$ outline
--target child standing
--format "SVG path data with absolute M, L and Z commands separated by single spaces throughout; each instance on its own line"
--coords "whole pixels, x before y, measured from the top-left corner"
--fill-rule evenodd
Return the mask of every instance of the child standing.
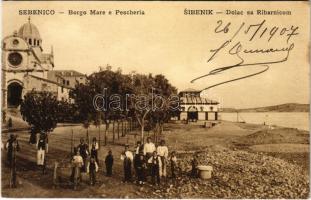
M 98 160 L 98 150 L 96 149 L 96 145 L 94 144 L 92 144 L 91 151 L 91 157 L 95 158 L 95 160 L 98 164 L 99 161 Z
M 160 156 L 158 156 L 156 151 L 154 151 L 153 154 L 153 156 L 149 158 L 148 163 L 150 163 L 151 169 L 152 182 L 153 184 L 157 183 L 159 186 L 160 182 L 160 175 L 159 173 L 161 166 L 162 165 Z M 155 181 L 156 178 L 156 183 Z
M 98 165 L 94 157 L 91 157 L 90 161 L 87 166 L 87 173 L 89 173 L 90 186 L 91 185 L 95 185 L 96 179 L 96 173 L 98 170 Z
M 174 180 L 176 177 L 177 160 L 176 153 L 175 151 L 174 151 L 172 151 L 170 159 L 171 171 L 171 175 Z
M 136 172 L 137 180 L 138 184 L 140 185 L 144 184 L 145 180 L 145 174 L 146 166 L 145 159 L 143 153 L 143 151 L 140 151 L 138 155 L 135 156 L 134 163 L 134 167 Z
M 112 171 L 113 161 L 113 157 L 112 152 L 113 151 L 109 150 L 108 154 L 105 159 L 106 171 L 106 176 L 110 176 L 108 177 L 112 176 Z
M 93 137 L 92 141 L 91 152 L 91 156 L 95 157 L 96 162 L 99 164 L 98 155 L 99 145 L 97 141 L 96 137 Z
M 131 172 L 131 168 L 133 160 L 133 155 L 131 151 L 129 151 L 129 145 L 125 145 L 125 150 L 123 154 L 121 156 L 121 160 L 123 160 L 124 168 L 124 182 L 131 182 L 132 176 Z
M 79 151 L 77 150 L 79 149 L 75 149 L 75 154 L 72 159 L 72 168 L 73 166 L 72 172 L 71 179 L 74 184 L 74 190 L 79 183 L 82 177 L 81 176 L 81 169 L 84 164 L 82 156 L 81 156 Z
M 198 154 L 199 153 L 195 152 L 191 161 L 192 168 L 191 173 L 191 177 L 196 178 L 198 178 L 198 168 L 197 168 L 199 164 L 198 159 Z

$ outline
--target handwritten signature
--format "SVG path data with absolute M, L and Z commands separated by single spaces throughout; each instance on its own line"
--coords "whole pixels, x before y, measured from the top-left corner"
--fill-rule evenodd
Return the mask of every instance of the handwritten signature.
M 212 54 L 207 61 L 208 63 L 215 59 L 221 52 L 227 55 L 234 56 L 237 58 L 237 63 L 226 66 L 218 67 L 212 70 L 206 74 L 193 79 L 191 82 L 192 83 L 198 80 L 209 76 L 216 75 L 227 70 L 239 67 L 257 66 L 261 66 L 262 70 L 243 76 L 218 83 L 207 87 L 201 90 L 201 91 L 205 90 L 221 85 L 231 82 L 247 78 L 258 75 L 267 71 L 270 65 L 285 62 L 288 60 L 290 53 L 295 47 L 295 43 L 291 41 L 293 37 L 297 36 L 299 27 L 298 26 L 282 27 L 275 26 L 271 27 L 266 27 L 266 19 L 257 24 L 251 24 L 247 26 L 245 22 L 242 22 L 238 29 L 234 33 L 232 37 L 222 43 L 218 48 L 212 49 L 210 51 Z M 237 36 L 243 34 L 244 34 L 249 42 L 256 40 L 262 40 L 268 43 L 272 40 L 277 37 L 283 37 L 286 41 L 286 46 L 281 47 L 271 48 L 261 49 L 263 48 L 250 49 L 244 48 L 241 41 L 233 41 Z M 271 61 L 266 60 L 253 62 L 245 62 L 245 55 L 250 55 L 259 54 L 270 55 L 274 53 L 280 53 L 284 52 L 284 56 L 280 59 L 278 59 Z M 217 34 L 227 34 L 231 33 L 231 21 L 225 25 L 222 20 L 219 20 L 216 27 L 214 31 Z M 242 53 L 244 56 L 243 58 Z

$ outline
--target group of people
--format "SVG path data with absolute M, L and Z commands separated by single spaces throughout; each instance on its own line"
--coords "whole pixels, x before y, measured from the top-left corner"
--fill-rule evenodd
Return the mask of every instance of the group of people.
M 134 181 L 133 178 L 132 167 L 135 172 L 135 180 L 137 184 L 141 185 L 148 181 L 149 176 L 153 185 L 160 185 L 161 180 L 167 180 L 167 167 L 170 166 L 171 176 L 174 180 L 176 178 L 177 166 L 177 159 L 175 151 L 172 151 L 169 155 L 169 150 L 165 143 L 165 140 L 161 140 L 159 145 L 157 147 L 152 141 L 150 137 L 148 137 L 147 142 L 143 144 L 139 140 L 137 143 L 134 151 L 130 151 L 128 143 L 121 155 L 121 159 L 123 162 L 124 178 L 123 182 L 130 182 Z M 71 180 L 77 185 L 81 179 L 81 171 L 89 174 L 90 185 L 95 185 L 96 179 L 96 174 L 99 168 L 99 161 L 98 156 L 99 144 L 95 136 L 92 140 L 90 149 L 88 144 L 82 137 L 80 140 L 80 144 L 74 148 L 74 154 L 71 161 L 73 166 L 72 169 Z M 7 150 L 7 163 L 11 169 L 15 169 L 15 152 L 19 150 L 19 146 L 17 136 L 11 134 L 5 146 Z M 46 134 L 40 134 L 40 135 L 37 141 L 37 165 L 41 166 L 45 166 L 46 160 L 46 154 L 48 150 L 48 139 Z M 106 156 L 104 163 L 106 167 L 106 176 L 112 176 L 112 172 L 114 160 L 112 150 L 109 150 Z M 198 177 L 198 154 L 195 153 L 191 162 L 192 167 L 191 174 L 192 177 Z M 16 183 L 15 170 L 13 170 L 12 186 L 14 187 Z
M 84 172 L 89 173 L 90 185 L 94 185 L 96 181 L 96 171 L 97 173 L 99 167 L 98 166 L 99 161 L 98 160 L 98 153 L 99 145 L 97 141 L 96 137 L 94 137 L 91 144 L 91 148 L 89 148 L 89 146 L 82 137 L 80 140 L 80 144 L 75 148 L 74 149 L 74 155 L 72 159 L 73 168 L 71 176 L 71 180 L 74 182 L 79 180 L 80 178 L 81 180 L 81 172 Z
M 165 144 L 165 140 L 161 140 L 160 145 L 156 147 L 154 144 L 149 136 L 145 145 L 138 141 L 136 146 L 134 152 L 130 151 L 128 143 L 125 145 L 125 149 L 121 155 L 121 160 L 123 161 L 124 173 L 124 182 L 132 182 L 133 178 L 132 167 L 135 171 L 136 181 L 140 185 L 145 183 L 150 176 L 152 184 L 160 184 L 161 179 L 167 179 L 167 169 L 168 163 L 170 163 L 171 169 L 171 174 L 172 178 L 176 177 L 177 158 L 175 152 L 172 152 L 169 157 L 168 147 Z M 72 159 L 73 167 L 71 178 L 73 181 L 81 179 L 81 172 L 85 172 L 89 174 L 90 185 L 94 185 L 96 181 L 96 174 L 98 171 L 99 162 L 98 157 L 98 150 L 99 146 L 95 137 L 92 139 L 92 145 L 90 149 L 88 144 L 81 137 L 80 144 L 74 149 L 74 155 Z M 109 150 L 104 162 L 106 167 L 106 176 L 112 176 L 112 173 L 114 158 L 111 150 Z
M 151 182 L 154 184 L 160 184 L 161 179 L 167 179 L 167 169 L 168 163 L 170 163 L 171 169 L 171 174 L 172 178 L 176 177 L 177 160 L 175 152 L 171 152 L 170 158 L 168 148 L 165 144 L 165 140 L 161 140 L 160 144 L 157 148 L 153 142 L 152 142 L 150 137 L 148 137 L 147 142 L 143 145 L 139 140 L 137 143 L 134 154 L 129 150 L 129 145 L 125 145 L 125 150 L 121 156 L 121 160 L 123 160 L 124 170 L 124 182 L 132 182 L 132 173 L 131 171 L 132 167 L 132 163 L 135 170 L 136 178 L 138 184 L 143 184 L 147 181 L 147 177 L 151 176 Z

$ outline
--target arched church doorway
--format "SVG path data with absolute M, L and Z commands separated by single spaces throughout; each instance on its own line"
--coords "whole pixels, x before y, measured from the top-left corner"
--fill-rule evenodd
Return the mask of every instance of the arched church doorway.
M 190 106 L 192 107 L 189 107 L 187 114 L 188 121 L 197 121 L 198 119 L 198 109 L 194 106 Z
M 15 108 L 13 107 L 18 107 L 20 105 L 22 98 L 22 90 L 23 88 L 21 84 L 17 82 L 13 82 L 8 85 L 7 96 L 7 103 L 8 107 Z

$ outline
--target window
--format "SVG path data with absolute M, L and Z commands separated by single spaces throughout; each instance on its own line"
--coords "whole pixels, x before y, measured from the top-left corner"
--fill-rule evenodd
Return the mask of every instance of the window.
M 47 84 L 46 83 L 42 83 L 42 90 L 45 91 L 47 90 Z
M 67 85 L 69 85 L 69 80 L 67 80 Z
M 40 44 L 39 39 L 37 42 L 37 46 L 41 45 Z
M 211 105 L 210 110 L 213 111 L 213 107 Z
M 62 86 L 61 88 L 61 92 L 63 93 L 64 92 L 64 88 Z
M 200 108 L 200 111 L 204 111 L 204 107 L 202 105 Z
M 32 45 L 32 40 L 30 39 L 28 40 L 30 45 Z
M 63 79 L 63 85 L 67 84 L 66 83 L 65 79 L 64 81 Z
M 14 67 L 17 67 L 22 63 L 23 59 L 22 55 L 20 53 L 16 52 L 13 52 L 8 55 L 8 60 L 10 64 Z
M 19 44 L 19 41 L 16 39 L 13 40 L 13 45 L 15 45 L 15 46 Z
M 34 45 L 36 45 L 37 40 L 35 38 L 34 41 Z

